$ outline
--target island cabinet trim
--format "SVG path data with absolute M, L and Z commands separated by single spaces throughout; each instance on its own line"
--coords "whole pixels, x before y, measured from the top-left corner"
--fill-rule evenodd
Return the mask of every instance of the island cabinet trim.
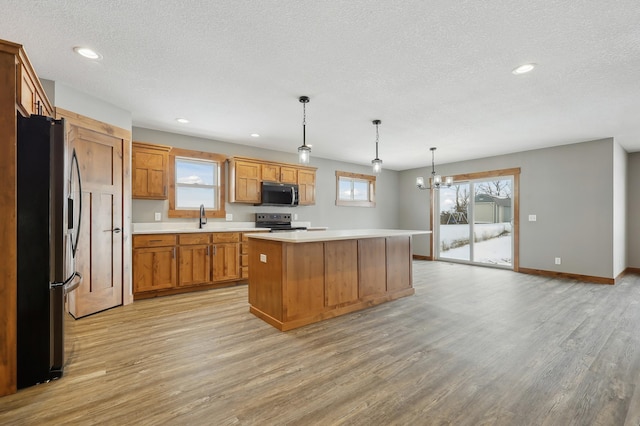
M 410 235 L 328 241 L 324 240 L 301 243 L 295 243 L 257 238 L 249 235 L 249 266 L 251 273 L 249 280 L 249 294 L 250 312 L 281 331 L 285 331 L 377 305 L 389 301 L 414 294 L 411 276 L 411 264 L 412 240 Z

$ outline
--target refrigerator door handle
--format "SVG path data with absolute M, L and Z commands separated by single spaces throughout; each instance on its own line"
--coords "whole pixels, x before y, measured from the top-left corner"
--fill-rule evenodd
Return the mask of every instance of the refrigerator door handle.
M 77 225 L 71 222 L 70 224 L 72 228 L 76 228 L 74 230 L 75 238 L 71 240 L 72 250 L 72 256 L 75 257 L 78 245 L 78 242 L 80 234 L 80 229 L 82 220 L 82 182 L 78 160 L 75 148 L 74 148 L 72 153 L 71 166 L 72 170 L 71 173 L 73 176 L 73 169 L 75 165 L 75 172 L 77 176 L 78 192 L 77 190 L 78 198 L 78 204 Z
M 74 290 L 81 284 L 83 279 L 81 274 L 75 271 L 72 275 L 63 282 L 56 282 L 50 283 L 49 288 L 52 289 L 59 287 L 63 287 L 64 295 Z M 75 283 L 74 281 L 77 277 L 78 279 Z

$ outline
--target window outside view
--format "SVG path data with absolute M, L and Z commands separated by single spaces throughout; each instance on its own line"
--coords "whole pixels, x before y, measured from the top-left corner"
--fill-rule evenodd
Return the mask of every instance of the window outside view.
M 217 167 L 216 163 L 210 161 L 176 158 L 175 163 L 175 171 L 176 207 L 179 209 L 197 209 L 202 204 L 208 209 L 213 209 L 217 208 Z
M 440 188 L 439 193 L 438 249 L 440 258 L 500 266 L 512 266 L 512 236 L 512 179 L 503 177 L 499 179 L 456 183 L 449 188 Z

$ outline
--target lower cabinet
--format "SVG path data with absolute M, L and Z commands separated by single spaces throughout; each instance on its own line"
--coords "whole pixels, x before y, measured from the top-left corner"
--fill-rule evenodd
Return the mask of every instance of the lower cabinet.
M 213 234 L 213 282 L 231 280 L 236 280 L 240 278 L 240 233 L 228 232 L 230 233 L 217 233 Z
M 222 281 L 238 279 L 240 278 L 239 256 L 239 243 L 225 243 L 221 244 L 213 244 L 213 281 Z
M 160 290 L 170 289 L 176 287 L 177 279 L 176 236 L 168 234 L 153 234 L 149 235 L 137 235 L 133 237 L 133 289 L 134 293 L 154 292 Z
M 243 280 L 240 263 L 241 234 L 236 232 L 213 233 L 163 234 L 133 235 L 133 276 L 134 298 L 138 299 L 214 287 Z

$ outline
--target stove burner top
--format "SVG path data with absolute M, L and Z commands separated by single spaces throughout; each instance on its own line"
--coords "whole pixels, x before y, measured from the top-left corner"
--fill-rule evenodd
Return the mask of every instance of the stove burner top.
M 256 216 L 255 226 L 258 228 L 270 228 L 271 232 L 296 231 L 306 230 L 306 227 L 291 226 L 291 214 L 283 213 L 257 213 Z

